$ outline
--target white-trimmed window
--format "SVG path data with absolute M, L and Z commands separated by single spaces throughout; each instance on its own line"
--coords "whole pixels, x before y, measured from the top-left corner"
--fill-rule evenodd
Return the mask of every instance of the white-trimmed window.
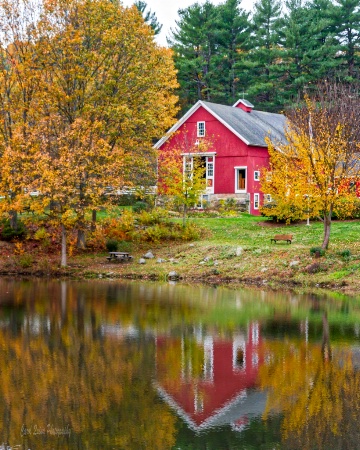
M 190 156 L 184 156 L 183 159 L 183 169 L 184 177 L 188 178 L 186 179 L 190 179 L 192 178 L 193 168 L 193 158 Z
M 260 171 L 254 171 L 254 181 L 259 181 L 260 179 Z
M 246 193 L 247 185 L 247 168 L 245 167 L 235 167 L 235 193 Z
M 201 122 L 197 122 L 197 137 L 205 137 L 205 121 L 199 121 Z
M 267 203 L 272 202 L 272 198 L 270 194 L 266 194 L 265 193 L 264 198 L 265 203 Z
M 214 193 L 214 164 L 215 160 L 214 156 L 207 156 L 206 159 L 206 191 L 210 193 Z
M 254 193 L 254 209 L 259 209 L 259 203 L 260 197 L 259 193 Z

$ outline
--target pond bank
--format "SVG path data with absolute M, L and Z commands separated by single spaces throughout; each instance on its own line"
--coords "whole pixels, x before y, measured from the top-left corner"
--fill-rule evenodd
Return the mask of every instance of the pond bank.
M 360 289 L 359 263 L 353 258 L 341 258 L 336 254 L 329 252 L 324 257 L 318 258 L 306 254 L 295 245 L 280 244 L 261 248 L 251 248 L 222 244 L 197 242 L 191 243 L 172 244 L 171 246 L 151 246 L 132 252 L 133 260 L 127 263 L 108 262 L 106 253 L 98 254 L 79 254 L 71 257 L 67 268 L 59 268 L 59 255 L 44 256 L 34 259 L 27 268 L 20 255 L 0 261 L 0 275 L 7 276 L 66 278 L 82 279 L 101 278 L 137 279 L 167 281 L 171 273 L 182 281 L 188 283 L 200 283 L 233 287 L 242 286 L 254 286 L 272 289 L 284 288 L 293 289 L 328 289 L 354 296 L 359 295 Z M 138 262 L 150 251 L 154 258 L 145 258 L 145 263 Z

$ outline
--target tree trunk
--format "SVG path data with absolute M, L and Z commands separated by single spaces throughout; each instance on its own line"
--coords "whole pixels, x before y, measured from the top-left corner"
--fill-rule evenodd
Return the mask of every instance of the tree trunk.
M 183 209 L 183 227 L 187 226 L 186 225 L 187 208 L 187 206 L 184 202 Z
M 96 229 L 97 211 L 98 210 L 92 210 L 92 215 L 91 228 L 91 232 L 94 232 Z
M 322 249 L 326 250 L 328 248 L 329 244 L 330 235 L 331 229 L 331 220 L 332 210 L 330 209 L 331 210 L 327 213 L 329 214 L 324 215 L 324 236 L 322 245 Z
M 86 247 L 85 228 L 85 221 L 83 215 L 78 222 L 77 239 L 77 248 L 80 249 L 84 250 Z
M 66 267 L 67 265 L 67 253 L 66 234 L 66 230 L 64 224 L 62 224 L 61 227 L 62 234 L 61 251 L 61 267 Z
M 86 248 L 86 244 L 85 231 L 83 228 L 77 230 L 77 248 L 84 250 Z
M 18 215 L 17 211 L 11 210 L 9 214 L 10 216 L 9 222 L 10 220 L 10 226 L 12 230 L 17 230 L 18 226 Z

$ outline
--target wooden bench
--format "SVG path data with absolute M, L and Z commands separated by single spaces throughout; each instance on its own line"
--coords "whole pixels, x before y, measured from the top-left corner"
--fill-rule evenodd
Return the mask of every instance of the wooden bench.
M 285 241 L 290 244 L 292 243 L 292 235 L 275 235 L 274 238 L 271 239 L 271 244 L 272 242 L 276 243 L 278 241 Z
M 131 261 L 133 258 L 129 253 L 125 252 L 109 252 L 109 256 L 107 258 L 108 261 L 118 261 L 122 262 Z

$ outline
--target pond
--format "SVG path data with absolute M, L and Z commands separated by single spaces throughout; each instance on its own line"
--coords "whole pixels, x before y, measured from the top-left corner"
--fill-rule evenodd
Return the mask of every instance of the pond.
M 305 295 L 246 289 L 242 290 L 170 284 L 111 281 L 15 281 L 0 278 L 0 449 L 48 450 L 59 449 L 147 449 L 217 450 L 228 449 L 356 449 L 360 440 L 360 302 L 332 293 L 321 295 Z

